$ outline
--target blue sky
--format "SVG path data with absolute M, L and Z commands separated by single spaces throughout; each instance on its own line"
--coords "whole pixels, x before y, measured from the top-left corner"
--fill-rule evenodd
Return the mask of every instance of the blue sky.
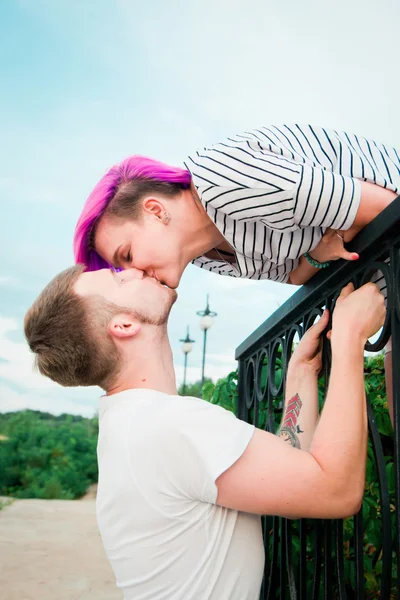
M 96 406 L 99 389 L 63 389 L 32 372 L 31 358 L 23 339 L 22 321 L 27 308 L 52 276 L 72 263 L 71 241 L 75 222 L 89 191 L 109 166 L 131 154 L 140 153 L 178 165 L 195 149 L 251 127 L 288 122 L 308 123 L 347 130 L 394 145 L 400 146 L 398 55 L 396 47 L 400 9 L 397 0 L 324 2 L 311 0 L 278 2 L 266 0 L 210 0 L 138 2 L 134 0 L 31 0 L 8 0 L 0 5 L 0 131 L 1 262 L 0 267 L 0 411 L 29 407 L 60 413 L 65 411 L 91 415 Z M 184 275 L 169 326 L 178 382 L 183 378 L 183 357 L 178 340 L 185 335 L 187 323 L 196 342 L 189 358 L 189 380 L 199 379 L 202 341 L 196 311 L 204 308 L 207 294 L 218 317 L 209 333 L 207 373 L 215 379 L 234 368 L 234 349 L 295 290 L 289 286 L 267 282 L 236 281 L 189 267 Z

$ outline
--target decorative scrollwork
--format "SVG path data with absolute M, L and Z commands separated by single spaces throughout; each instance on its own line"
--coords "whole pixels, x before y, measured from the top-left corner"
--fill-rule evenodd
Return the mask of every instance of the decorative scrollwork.
M 377 352 L 384 347 L 390 336 L 397 343 L 393 345 L 395 420 L 395 436 L 393 442 L 393 452 L 395 468 L 396 506 L 391 505 L 388 490 L 388 476 L 382 442 L 373 410 L 368 403 L 368 414 L 370 441 L 378 479 L 379 500 L 380 535 L 367 558 L 363 544 L 365 524 L 361 513 L 349 521 L 315 521 L 311 520 L 289 521 L 277 517 L 263 516 L 263 525 L 266 559 L 261 599 L 304 600 L 365 598 L 365 564 L 374 565 L 379 557 L 382 570 L 378 595 L 381 600 L 390 600 L 399 583 L 393 580 L 393 573 L 400 574 L 400 371 L 400 197 L 387 209 L 387 218 L 380 220 L 380 228 L 374 225 L 367 243 L 368 227 L 362 233 L 361 246 L 352 248 L 360 253 L 360 259 L 355 263 L 340 261 L 301 289 L 257 330 L 258 337 L 251 336 L 238 348 L 240 395 L 238 405 L 238 415 L 271 432 L 275 432 L 277 416 L 281 415 L 286 375 L 295 340 L 300 338 L 322 313 L 324 306 L 332 312 L 341 289 L 351 280 L 358 287 L 371 280 L 376 280 L 376 272 L 384 275 L 379 284 L 387 290 L 387 318 L 378 338 L 374 343 L 367 342 L 366 351 Z M 330 345 L 325 337 L 322 374 L 326 389 L 331 363 Z M 344 543 L 344 530 L 348 538 L 349 527 L 352 533 L 352 541 Z M 348 581 L 353 581 L 350 592 Z

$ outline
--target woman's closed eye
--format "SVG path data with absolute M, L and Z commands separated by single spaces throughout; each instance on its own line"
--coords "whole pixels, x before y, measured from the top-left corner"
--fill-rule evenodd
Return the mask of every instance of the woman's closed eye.
M 129 263 L 130 265 L 132 258 L 131 251 L 129 250 L 123 258 L 123 262 L 125 263 Z

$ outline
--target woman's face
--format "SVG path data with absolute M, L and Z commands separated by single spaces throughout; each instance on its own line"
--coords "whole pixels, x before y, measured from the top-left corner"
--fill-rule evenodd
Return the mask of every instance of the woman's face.
M 142 271 L 171 288 L 177 289 L 183 272 L 187 264 L 182 251 L 182 245 L 179 241 L 179 232 L 175 231 L 174 219 L 166 226 L 158 216 L 151 214 L 145 214 L 138 220 L 124 220 L 106 216 L 100 219 L 95 236 L 95 250 L 107 262 L 117 268 L 127 269 L 133 267 Z

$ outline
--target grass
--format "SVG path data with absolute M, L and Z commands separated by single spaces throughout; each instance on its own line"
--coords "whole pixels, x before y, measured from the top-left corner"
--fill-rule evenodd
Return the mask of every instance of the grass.
M 0 499 L 0 511 L 4 508 L 10 505 L 14 502 L 14 498 L 7 498 L 5 499 Z

